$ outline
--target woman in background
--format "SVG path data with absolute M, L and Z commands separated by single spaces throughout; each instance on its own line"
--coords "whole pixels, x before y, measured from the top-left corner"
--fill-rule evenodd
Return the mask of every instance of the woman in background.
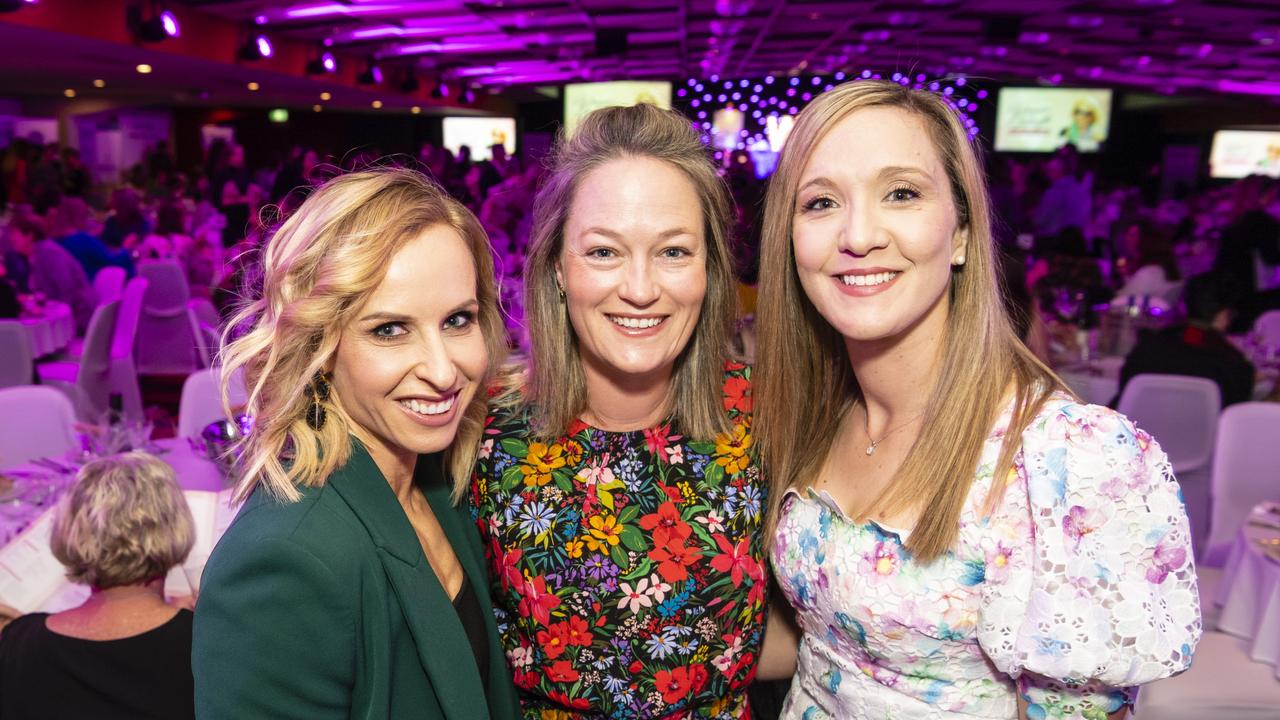
M 166 574 L 185 560 L 195 541 L 195 527 L 187 502 L 170 466 L 153 456 L 136 452 L 94 460 L 80 469 L 75 485 L 58 505 L 49 543 L 54 555 L 66 567 L 68 580 L 91 587 L 89 598 L 78 607 L 55 614 L 31 613 L 10 622 L 0 636 L 0 716 L 8 720 L 75 718 L 175 720 L 194 717 L 191 664 L 192 612 L 166 603 L 163 593 Z

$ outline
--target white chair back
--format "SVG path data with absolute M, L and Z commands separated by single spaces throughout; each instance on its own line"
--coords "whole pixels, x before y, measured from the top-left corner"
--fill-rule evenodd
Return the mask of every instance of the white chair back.
M 209 368 L 215 364 L 220 341 L 219 334 L 219 319 L 217 310 L 208 298 L 193 298 L 188 305 L 188 312 L 193 334 L 196 341 L 197 351 L 202 367 Z
M 1280 403 L 1252 402 L 1232 405 L 1223 411 L 1220 419 L 1212 473 L 1212 498 L 1208 540 L 1201 562 L 1209 566 L 1220 566 L 1224 561 L 1238 531 L 1255 505 L 1266 500 L 1280 500 L 1280 485 L 1277 480 L 1280 463 Z
M 122 292 L 119 312 L 111 347 L 111 357 L 116 358 L 132 356 L 145 295 L 150 282 L 146 278 L 138 277 L 129 281 Z
M 19 421 L 7 422 L 5 431 L 0 433 L 0 467 L 18 465 L 39 457 L 61 457 L 69 450 L 80 447 L 74 428 L 75 413 L 70 400 L 55 388 L 32 385 L 28 386 L 0 389 L 0 417 L 21 419 Z
M 1179 375 L 1139 374 L 1128 381 L 1116 409 L 1155 438 L 1169 457 L 1175 473 L 1197 469 L 1208 465 L 1213 455 L 1221 403 L 1219 387 L 1210 379 Z
M 29 385 L 33 383 L 33 360 L 28 331 L 21 322 L 13 320 L 0 320 L 0 388 L 22 385 Z
M 134 349 L 138 372 L 145 374 L 190 374 L 197 366 L 196 342 L 189 319 L 188 308 L 190 293 L 183 267 L 177 261 L 154 261 L 140 264 L 139 274 L 150 282 L 145 293 Z
M 1280 352 L 1280 310 L 1271 310 L 1258 317 L 1253 327 L 1254 333 L 1258 335 L 1264 346 Z
M 123 268 L 116 266 L 106 266 L 99 270 L 93 279 L 93 283 L 99 304 L 120 299 L 127 279 L 127 273 Z
M 224 418 L 219 385 L 221 373 L 221 367 L 212 367 L 196 371 L 187 378 L 183 385 L 179 408 L 178 433 L 179 437 L 198 437 L 203 429 L 211 422 Z M 243 371 L 239 370 L 233 376 L 229 390 L 229 399 L 233 407 L 245 403 L 247 399 L 247 391 L 244 384 Z

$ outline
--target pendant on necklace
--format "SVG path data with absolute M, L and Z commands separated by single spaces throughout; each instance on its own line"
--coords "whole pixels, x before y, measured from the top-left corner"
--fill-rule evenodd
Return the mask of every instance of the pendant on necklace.
M 878 442 L 873 442 L 866 448 L 866 455 L 871 456 L 875 452 Z

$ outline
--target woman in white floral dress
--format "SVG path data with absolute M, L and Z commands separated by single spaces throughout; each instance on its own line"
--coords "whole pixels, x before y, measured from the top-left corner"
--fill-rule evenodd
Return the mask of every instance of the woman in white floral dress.
M 786 718 L 1112 718 L 1124 715 L 1139 685 L 1186 670 L 1201 632 L 1187 521 L 1167 459 L 1154 440 L 1113 410 L 1079 403 L 1016 338 L 1000 303 L 988 203 L 977 150 L 945 98 L 887 82 L 858 81 L 827 92 L 800 114 L 770 186 L 765 219 L 760 306 L 755 425 L 772 485 L 773 569 L 802 631 Z M 797 649 L 773 622 L 762 665 Z

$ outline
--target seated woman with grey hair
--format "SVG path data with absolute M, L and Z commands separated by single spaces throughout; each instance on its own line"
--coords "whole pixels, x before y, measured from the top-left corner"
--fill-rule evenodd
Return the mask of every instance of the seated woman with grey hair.
M 163 595 L 165 575 L 186 558 L 195 540 L 194 518 L 169 466 L 151 455 L 136 452 L 96 460 L 81 468 L 76 484 L 58 506 L 51 534 L 52 553 L 66 567 L 69 580 L 90 586 L 91 596 L 80 606 L 57 614 L 33 613 L 12 621 L 0 636 L 0 716 L 8 720 L 31 718 L 194 718 L 193 683 L 190 663 L 193 613 L 167 604 Z

